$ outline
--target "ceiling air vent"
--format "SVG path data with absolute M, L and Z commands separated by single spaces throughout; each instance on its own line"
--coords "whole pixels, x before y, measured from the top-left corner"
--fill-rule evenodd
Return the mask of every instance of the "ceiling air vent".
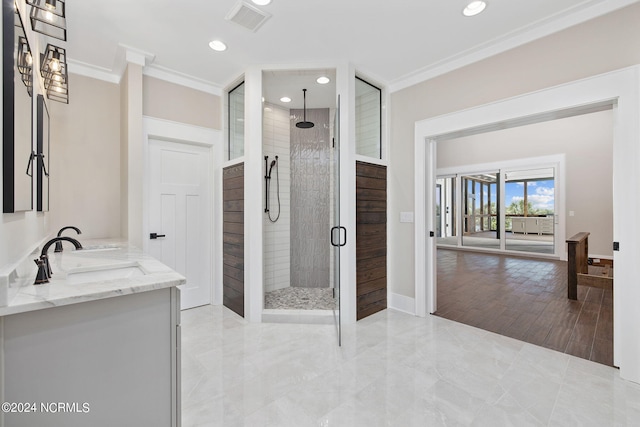
M 249 30 L 254 32 L 268 20 L 271 16 L 271 15 L 240 0 L 227 15 L 225 19 L 235 23 Z

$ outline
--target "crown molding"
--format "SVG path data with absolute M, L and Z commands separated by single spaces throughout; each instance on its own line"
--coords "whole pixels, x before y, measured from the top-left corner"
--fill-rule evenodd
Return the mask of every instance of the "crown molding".
M 147 76 L 152 77 L 175 84 L 218 96 L 222 96 L 224 90 L 219 86 L 214 84 L 197 78 L 162 67 L 155 65 L 143 66 L 143 74 Z M 69 58 L 68 63 L 70 73 L 76 74 L 111 83 L 119 84 L 121 80 L 127 61 L 116 61 L 116 66 L 112 69 L 105 68 L 75 60 Z M 126 54 L 121 57 L 125 58 Z
M 204 80 L 160 66 L 153 64 L 143 68 L 143 74 L 147 76 L 155 78 L 190 88 L 217 96 L 222 96 L 224 90 L 220 86 Z
M 71 59 L 68 59 L 69 73 L 80 75 L 87 77 L 112 83 L 119 84 L 121 78 L 120 74 L 114 72 L 113 70 Z
M 390 92 L 395 92 L 423 82 L 444 74 L 482 60 L 571 27 L 638 2 L 639 0 L 606 0 L 577 11 L 571 11 L 543 20 L 533 23 L 479 46 L 415 71 L 391 82 L 389 86 Z

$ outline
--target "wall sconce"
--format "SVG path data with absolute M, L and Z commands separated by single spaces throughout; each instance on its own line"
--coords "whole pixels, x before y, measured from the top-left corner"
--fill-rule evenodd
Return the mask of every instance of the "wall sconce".
M 18 41 L 17 69 L 21 75 L 21 80 L 25 85 L 30 96 L 32 96 L 33 79 L 32 75 L 33 59 L 26 38 L 21 36 Z
M 37 32 L 65 41 L 67 41 L 65 0 L 27 0 L 27 4 L 32 6 L 30 17 L 32 29 Z
M 66 57 L 66 53 L 65 49 L 49 44 L 48 43 L 43 54 L 41 54 L 40 72 L 44 80 L 45 90 L 48 99 L 68 104 L 69 100 L 68 87 L 68 78 Z

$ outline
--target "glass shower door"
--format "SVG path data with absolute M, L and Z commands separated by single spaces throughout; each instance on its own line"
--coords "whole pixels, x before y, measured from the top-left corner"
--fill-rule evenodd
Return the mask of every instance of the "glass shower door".
M 330 232 L 330 238 L 333 251 L 333 284 L 335 304 L 334 315 L 338 338 L 338 345 L 341 345 L 341 326 L 340 303 L 340 247 L 346 245 L 346 229 L 340 225 L 340 95 L 338 98 L 334 120 L 333 143 L 333 157 L 332 161 L 333 175 L 333 183 L 332 187 L 333 195 L 333 225 Z

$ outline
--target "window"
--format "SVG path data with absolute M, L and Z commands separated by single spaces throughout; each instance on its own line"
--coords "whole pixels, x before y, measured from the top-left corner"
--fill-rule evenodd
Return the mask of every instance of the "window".
M 381 159 L 382 157 L 382 148 L 381 137 L 382 133 L 381 120 L 381 112 L 382 94 L 381 89 L 357 77 L 355 86 L 356 98 L 355 102 L 356 116 L 355 120 L 356 128 L 356 153 L 359 155 Z
M 231 160 L 244 155 L 244 115 L 245 105 L 244 96 L 245 92 L 244 81 L 228 92 L 228 126 L 229 130 L 228 137 L 228 159 Z

